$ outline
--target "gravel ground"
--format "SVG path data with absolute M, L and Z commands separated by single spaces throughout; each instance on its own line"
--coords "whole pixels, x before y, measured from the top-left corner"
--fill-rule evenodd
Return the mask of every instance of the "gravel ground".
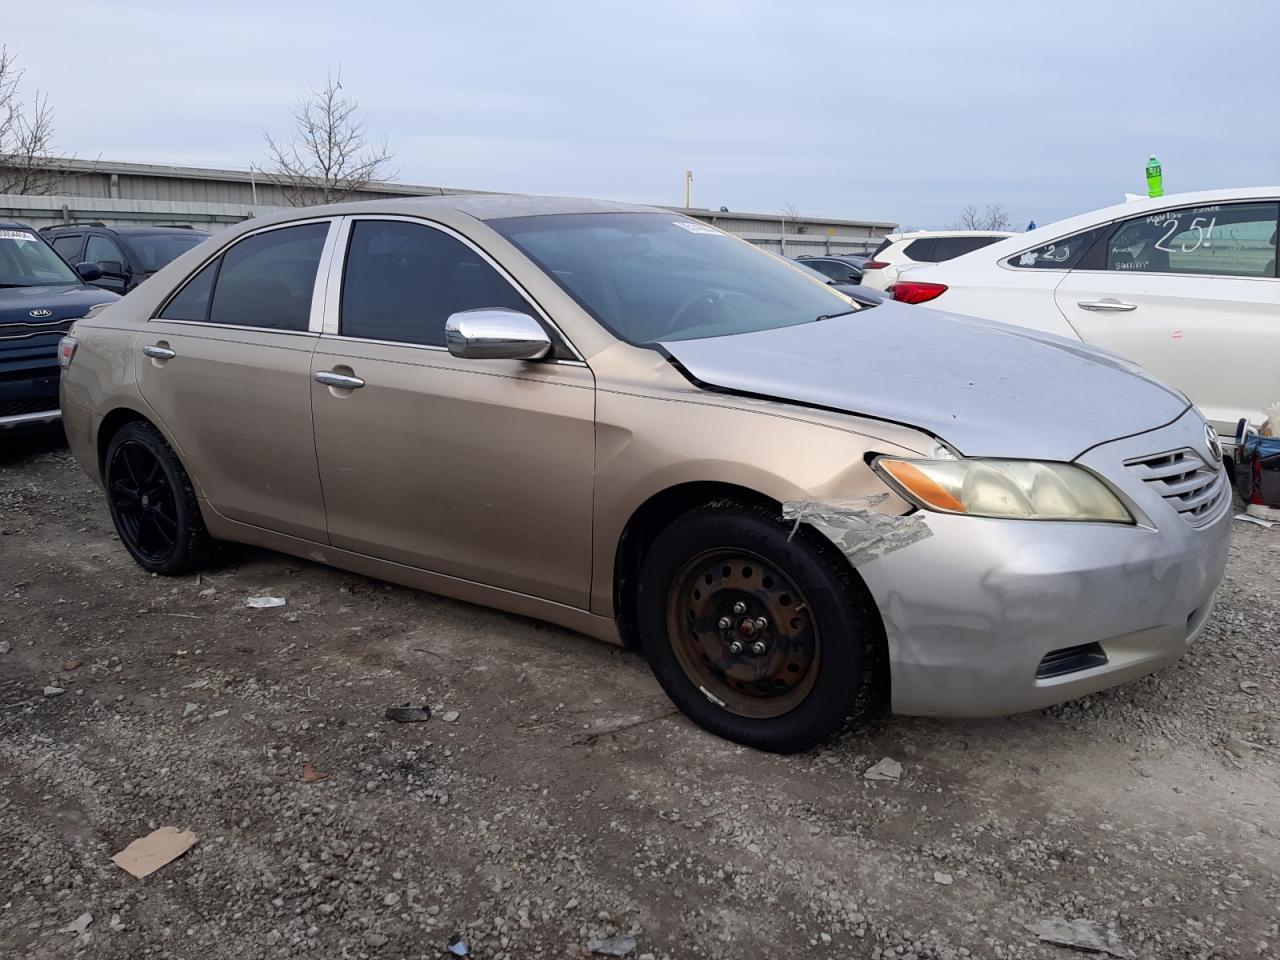
M 1038 941 L 1023 925 L 1053 916 L 1105 923 L 1137 958 L 1280 957 L 1280 532 L 1237 523 L 1227 579 L 1206 635 L 1176 667 L 1137 683 L 1036 714 L 976 723 L 893 718 L 801 757 L 759 755 L 703 734 L 673 711 L 640 657 L 550 626 L 387 585 L 268 552 L 239 549 L 202 577 L 155 579 L 133 565 L 115 538 L 102 498 L 56 441 L 5 442 L 0 454 L 0 957 L 54 958 L 448 957 L 447 944 L 460 933 L 476 958 L 585 957 L 593 939 L 635 937 L 630 957 L 1059 958 L 1083 955 Z M 138 881 L 109 860 L 127 844 L 164 824 L 195 831 L 200 841 L 183 857 Z M 399 725 L 383 718 L 387 705 L 429 703 L 431 721 Z M 863 772 L 886 756 L 902 764 L 900 781 L 869 781 Z M 280 609 L 247 610 L 246 598 L 267 593 L 288 599 Z M 304 778 L 304 764 L 328 778 Z

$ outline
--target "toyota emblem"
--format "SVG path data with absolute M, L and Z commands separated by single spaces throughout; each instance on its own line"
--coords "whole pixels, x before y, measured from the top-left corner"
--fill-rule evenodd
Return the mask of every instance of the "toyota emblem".
M 1206 424 L 1204 429 L 1205 433 L 1206 445 L 1213 462 L 1218 463 L 1222 462 L 1223 451 L 1215 429 L 1210 425 Z
M 49 318 L 52 314 L 51 309 L 41 308 L 29 310 L 29 316 L 38 319 Z

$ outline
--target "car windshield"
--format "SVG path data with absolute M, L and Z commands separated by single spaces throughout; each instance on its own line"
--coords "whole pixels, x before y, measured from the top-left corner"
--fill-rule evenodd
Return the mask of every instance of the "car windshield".
M 79 278 L 50 246 L 28 229 L 0 228 L 0 287 L 40 286 L 58 284 L 79 284 Z
M 638 346 L 662 341 L 708 338 L 796 325 L 861 309 L 839 293 L 778 258 L 703 223 L 676 215 L 655 212 L 546 215 L 493 220 L 489 224 L 524 252 L 616 337 Z
M 178 233 L 133 234 L 125 239 L 137 256 L 143 271 L 149 273 L 157 271 L 177 257 L 201 243 L 207 238 L 205 234 L 193 231 Z

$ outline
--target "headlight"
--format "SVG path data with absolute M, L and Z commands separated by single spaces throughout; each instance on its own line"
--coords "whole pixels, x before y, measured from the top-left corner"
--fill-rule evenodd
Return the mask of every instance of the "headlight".
M 907 499 L 926 509 L 977 516 L 1036 520 L 1065 520 L 1134 523 L 1130 512 L 1101 480 L 1080 467 L 1064 463 L 1010 460 L 958 459 L 905 460 L 882 457 L 873 462 L 876 469 Z

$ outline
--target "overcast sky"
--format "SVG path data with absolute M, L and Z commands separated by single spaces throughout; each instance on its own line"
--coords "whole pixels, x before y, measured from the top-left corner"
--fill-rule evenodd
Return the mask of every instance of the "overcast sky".
M 366 110 L 370 134 L 387 136 L 404 183 L 681 203 L 685 168 L 694 170 L 694 205 L 773 213 L 792 202 L 806 215 L 884 219 L 921 227 L 946 226 L 965 203 L 1003 202 L 1019 229 L 1117 202 L 1125 191 L 1144 192 L 1143 166 L 1153 151 L 1164 164 L 1167 191 L 1277 183 L 1280 154 L 1275 47 L 1280 8 L 1273 0 L 1124 2 L 720 2 L 430 2 L 101 2 L 22 3 L 21 16 L 4 17 L 3 41 L 26 69 L 27 85 L 48 92 L 62 151 L 81 158 L 247 168 L 266 161 L 262 132 L 288 133 L 290 104 L 340 62 L 344 86 Z

